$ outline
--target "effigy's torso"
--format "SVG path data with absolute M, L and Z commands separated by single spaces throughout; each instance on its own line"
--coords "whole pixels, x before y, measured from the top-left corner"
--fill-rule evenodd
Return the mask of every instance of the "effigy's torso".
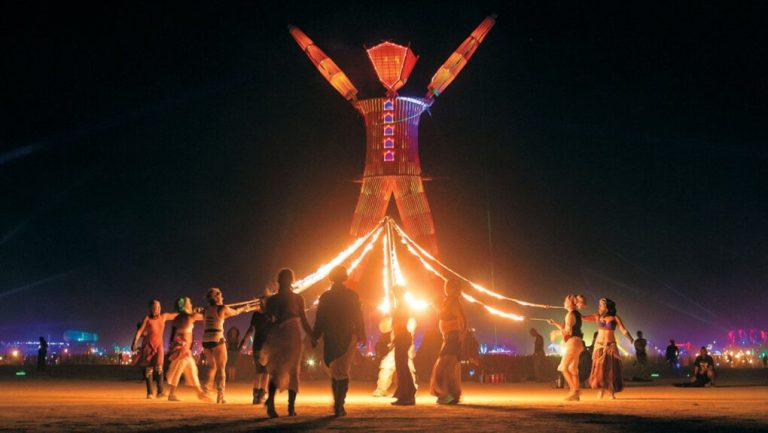
M 400 175 L 421 176 L 421 171 L 418 150 L 418 128 L 420 116 L 430 105 L 424 100 L 419 98 L 401 97 L 383 97 L 356 101 L 355 106 L 364 117 L 366 129 L 366 160 L 364 172 L 364 177 L 375 176 L 396 176 Z

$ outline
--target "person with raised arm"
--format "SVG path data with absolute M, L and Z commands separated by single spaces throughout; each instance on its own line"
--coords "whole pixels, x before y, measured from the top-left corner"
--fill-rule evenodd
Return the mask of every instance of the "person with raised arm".
M 614 331 L 618 328 L 623 335 L 633 344 L 635 340 L 624 325 L 617 311 L 615 302 L 607 298 L 601 298 L 598 303 L 598 314 L 584 316 L 583 320 L 597 322 L 598 334 L 592 357 L 592 368 L 589 380 L 590 387 L 598 390 L 598 399 L 604 398 L 604 390 L 608 390 L 611 399 L 616 399 L 615 394 L 623 390 L 622 363 Z
M 585 298 L 581 295 L 572 295 L 565 296 L 564 303 L 564 307 L 567 311 L 564 322 L 562 324 L 552 319 L 548 320 L 548 323 L 558 328 L 561 332 L 565 345 L 561 361 L 558 367 L 558 371 L 562 373 L 571 392 L 565 399 L 567 401 L 580 401 L 579 356 L 584 349 L 582 328 L 582 317 L 578 309 L 585 305 Z
M 137 329 L 130 349 L 135 352 L 138 346 L 139 338 L 144 337 L 135 359 L 135 363 L 143 368 L 147 394 L 147 400 L 155 397 L 152 385 L 153 378 L 156 384 L 156 398 L 161 398 L 165 396 L 163 389 L 163 375 L 164 357 L 163 338 L 165 322 L 175 319 L 179 313 L 162 313 L 160 301 L 155 298 L 148 303 L 149 311 Z

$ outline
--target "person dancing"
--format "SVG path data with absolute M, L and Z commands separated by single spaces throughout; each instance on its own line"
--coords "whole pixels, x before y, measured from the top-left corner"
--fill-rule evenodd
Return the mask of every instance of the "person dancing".
M 278 273 L 278 293 L 267 300 L 266 313 L 273 324 L 269 333 L 264 347 L 268 358 L 267 371 L 270 376 L 268 387 L 268 397 L 266 403 L 267 415 L 271 418 L 278 417 L 274 401 L 276 391 L 288 389 L 288 416 L 296 416 L 295 407 L 295 402 L 298 389 L 298 376 L 302 345 L 301 329 L 309 335 L 313 333 L 305 313 L 305 303 L 301 296 L 293 292 L 294 273 L 291 269 L 285 268 Z
M 144 367 L 144 375 L 147 393 L 147 399 L 151 399 L 155 396 L 153 392 L 152 385 L 153 377 L 156 384 L 157 398 L 161 398 L 165 396 L 163 389 L 163 373 L 164 357 L 163 338 L 165 322 L 176 318 L 179 313 L 161 313 L 161 305 L 159 301 L 155 299 L 149 302 L 149 314 L 145 316 L 137 330 L 131 345 L 131 350 L 136 351 L 139 338 L 144 335 L 143 341 L 137 355 L 137 365 Z
M 269 288 L 265 288 L 264 294 L 259 297 L 260 303 L 259 309 L 255 310 L 251 318 L 250 325 L 245 335 L 239 345 L 238 350 L 242 348 L 251 335 L 253 334 L 252 354 L 255 370 L 255 375 L 253 383 L 253 397 L 252 404 L 261 404 L 266 391 L 269 378 L 266 367 L 267 362 L 266 357 L 266 353 L 263 349 L 268 333 L 272 324 L 269 318 L 265 313 L 267 299 L 273 294 Z
M 461 292 L 461 281 L 450 279 L 445 282 L 444 289 L 444 297 L 437 311 L 439 328 L 443 338 L 441 350 L 433 368 L 430 383 L 430 393 L 437 398 L 437 404 L 458 404 L 461 396 L 461 368 L 460 364 L 461 344 L 461 337 L 466 329 L 466 320 L 460 300 Z
M 329 280 L 333 283 L 329 290 L 323 293 L 319 299 L 313 335 L 313 346 L 320 338 L 324 338 L 324 361 L 331 373 L 334 402 L 334 417 L 346 416 L 344 405 L 349 385 L 349 375 L 352 362 L 357 351 L 357 345 L 365 343 L 366 337 L 361 307 L 358 294 L 344 285 L 348 277 L 347 270 L 344 266 L 336 266 L 329 274 Z
M 213 382 L 217 391 L 216 403 L 225 403 L 224 392 L 226 381 L 227 348 L 224 336 L 224 322 L 227 318 L 236 316 L 242 313 L 252 311 L 254 307 L 248 304 L 237 308 L 232 308 L 223 304 L 223 295 L 220 289 L 215 287 L 209 289 L 205 295 L 209 305 L 204 308 L 205 326 L 202 341 L 205 357 L 210 363 L 205 389 L 208 389 Z
M 172 323 L 174 330 L 169 351 L 170 364 L 168 369 L 169 401 L 182 401 L 176 395 L 176 389 L 183 373 L 187 384 L 193 384 L 197 391 L 198 398 L 202 400 L 210 400 L 200 385 L 197 366 L 191 350 L 194 322 L 203 320 L 204 316 L 199 312 L 193 310 L 190 298 L 182 297 L 177 300 L 175 306 L 178 314 Z
M 582 317 L 578 309 L 585 305 L 585 298 L 581 295 L 567 295 L 564 301 L 564 307 L 567 311 L 563 325 L 551 319 L 547 321 L 548 323 L 559 328 L 563 337 L 565 344 L 564 352 L 560 363 L 558 369 L 563 375 L 571 391 L 571 393 L 564 399 L 567 401 L 580 401 L 579 357 L 583 349 Z
M 609 391 L 611 399 L 615 399 L 615 393 L 622 391 L 624 387 L 622 375 L 622 363 L 614 332 L 617 327 L 630 342 L 634 343 L 633 337 L 625 327 L 621 319 L 617 314 L 615 302 L 607 298 L 600 298 L 598 305 L 598 313 L 594 315 L 584 316 L 582 320 L 597 321 L 598 333 L 592 358 L 593 362 L 589 382 L 591 388 L 598 389 L 598 399 L 603 398 L 605 389 Z

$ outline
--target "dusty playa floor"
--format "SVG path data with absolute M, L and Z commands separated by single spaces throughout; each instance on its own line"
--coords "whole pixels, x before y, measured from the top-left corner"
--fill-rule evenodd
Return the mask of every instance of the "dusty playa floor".
M 89 431 L 98 432 L 253 432 L 308 432 L 487 432 L 676 432 L 768 432 L 766 405 L 768 398 L 768 382 L 763 374 L 760 379 L 749 383 L 724 383 L 715 388 L 694 389 L 674 388 L 669 383 L 629 384 L 616 401 L 597 401 L 594 391 L 586 391 L 581 402 L 564 402 L 565 391 L 551 388 L 549 384 L 530 383 L 495 385 L 466 384 L 464 404 L 457 406 L 437 406 L 422 386 L 416 407 L 392 407 L 388 399 L 370 397 L 372 384 L 354 383 L 347 405 L 349 416 L 339 419 L 330 418 L 330 390 L 326 382 L 304 382 L 296 405 L 299 417 L 267 419 L 263 407 L 250 405 L 250 385 L 238 382 L 228 387 L 226 406 L 197 401 L 191 388 L 181 387 L 180 396 L 186 400 L 180 403 L 145 399 L 143 384 L 137 381 L 80 380 L 31 378 L 11 378 L 0 380 L 0 431 L 43 432 Z M 285 415 L 287 394 L 279 395 L 278 412 Z

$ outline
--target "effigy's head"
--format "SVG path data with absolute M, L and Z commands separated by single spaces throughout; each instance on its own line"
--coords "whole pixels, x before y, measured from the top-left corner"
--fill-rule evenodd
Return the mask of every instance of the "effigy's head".
M 366 50 L 368 55 L 378 77 L 380 82 L 387 90 L 387 95 L 394 95 L 407 81 L 418 59 L 418 58 L 409 47 L 403 46 L 390 42 L 384 42 Z

